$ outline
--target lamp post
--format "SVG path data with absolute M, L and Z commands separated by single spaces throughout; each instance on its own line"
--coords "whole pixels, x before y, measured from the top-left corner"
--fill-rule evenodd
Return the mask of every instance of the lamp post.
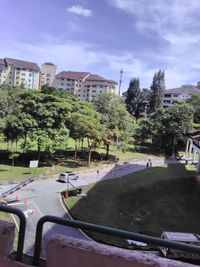
M 118 137 L 118 133 L 116 134 L 116 138 L 115 153 L 115 176 L 116 178 L 116 173 L 117 169 L 116 171 L 117 163 L 117 153 L 119 140 Z M 120 72 L 120 78 L 119 82 L 118 95 L 120 98 L 120 93 L 121 89 L 122 79 L 123 69 L 121 69 Z M 117 129 L 118 131 L 118 126 Z
M 173 143 L 172 156 L 173 159 L 175 159 L 175 138 L 174 136 Z

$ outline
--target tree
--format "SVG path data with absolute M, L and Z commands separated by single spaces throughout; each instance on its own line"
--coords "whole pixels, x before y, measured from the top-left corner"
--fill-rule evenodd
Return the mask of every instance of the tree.
M 138 123 L 136 124 L 135 131 L 133 136 L 137 144 L 138 143 L 142 145 L 146 142 L 144 141 L 146 141 L 151 138 L 151 132 L 149 120 L 144 119 L 140 119 Z
M 22 121 L 24 133 L 24 137 L 29 131 L 29 137 L 33 140 L 37 140 L 38 152 L 38 159 L 40 156 L 40 152 L 42 148 L 48 147 L 48 151 L 50 149 L 50 145 L 49 138 L 52 142 L 57 137 L 57 133 L 62 129 L 66 128 L 66 121 L 69 117 L 71 112 L 72 106 L 69 102 L 55 95 L 49 94 L 43 94 L 39 92 L 35 91 L 26 91 L 20 95 L 18 102 L 21 107 L 21 117 L 23 113 L 24 115 Z
M 132 115 L 136 117 L 137 120 L 139 116 L 139 112 L 138 105 L 140 101 L 140 84 L 139 79 L 135 78 L 133 79 L 131 79 L 128 90 L 127 91 L 125 101 L 128 112 Z
M 124 144 L 125 145 L 129 140 L 132 135 L 130 124 L 133 124 L 133 120 L 130 116 L 126 109 L 124 104 L 120 98 L 116 96 L 106 94 L 102 94 L 97 97 L 97 99 L 95 103 L 96 108 L 100 115 L 100 120 L 102 127 L 104 130 L 104 134 L 103 141 L 106 148 L 106 159 L 108 159 L 110 145 L 115 145 L 117 140 Z
M 164 71 L 159 70 L 158 73 L 155 73 L 153 79 L 153 81 L 151 86 L 150 101 L 150 111 L 151 113 L 155 111 L 157 109 L 161 107 L 162 107 L 163 93 L 164 95 L 165 85 L 165 76 Z
M 200 95 L 192 95 L 191 98 L 186 101 L 186 103 L 187 103 L 193 107 L 194 111 L 194 123 L 199 124 L 200 124 Z
M 14 152 L 9 156 L 9 160 L 10 158 L 12 162 L 11 167 L 11 171 L 13 169 L 15 160 L 16 159 L 21 155 L 18 153 Z
M 158 151 L 163 151 L 167 154 L 170 155 L 177 150 L 184 141 L 184 137 L 192 123 L 193 117 L 193 109 L 188 104 L 184 103 L 178 103 L 180 104 L 175 104 L 170 107 L 166 109 L 161 108 L 156 110 L 155 112 L 151 114 L 150 119 L 150 129 L 152 136 L 152 144 L 154 148 Z
M 88 166 L 90 165 L 92 150 L 92 149 L 96 147 L 98 143 L 100 143 L 102 139 L 102 128 L 101 128 L 99 115 L 94 108 L 93 104 L 84 101 L 80 101 L 75 104 L 73 108 L 73 112 L 69 120 L 68 125 L 70 131 L 70 135 L 75 141 L 75 161 L 77 158 L 77 144 L 78 140 L 80 140 L 87 139 L 88 145 Z

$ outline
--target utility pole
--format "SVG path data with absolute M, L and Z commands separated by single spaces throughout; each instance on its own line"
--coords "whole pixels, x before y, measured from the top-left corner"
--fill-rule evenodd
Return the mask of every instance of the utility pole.
M 118 95 L 119 97 L 121 92 L 119 91 L 121 91 L 121 87 L 122 79 L 123 69 L 121 69 L 120 72 L 120 77 L 119 84 Z
M 118 162 L 117 154 L 119 141 L 118 136 L 118 132 L 116 138 L 115 154 L 115 172 L 114 177 L 116 177 L 117 172 L 116 174 L 117 168 L 116 170 L 117 166 L 117 160 Z M 118 95 L 120 97 L 121 86 L 122 80 L 123 69 L 121 69 L 120 72 L 120 78 L 119 82 Z M 118 126 L 117 129 L 118 131 Z

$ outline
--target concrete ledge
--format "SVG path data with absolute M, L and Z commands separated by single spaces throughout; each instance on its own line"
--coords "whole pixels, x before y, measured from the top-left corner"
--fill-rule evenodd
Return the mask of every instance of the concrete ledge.
M 26 265 L 18 262 L 12 261 L 8 259 L 1 259 L 0 257 L 0 266 L 5 267 L 30 267 L 30 265 Z
M 4 221 L 0 221 L 0 258 L 8 257 L 11 254 L 13 250 L 13 245 L 15 233 L 15 224 L 13 223 L 8 222 Z
M 110 246 L 104 245 L 89 241 L 81 240 L 69 237 L 65 237 L 60 235 L 56 235 L 48 241 L 47 256 L 47 267 L 53 267 L 57 266 L 62 267 L 113 267 L 147 267 L 151 266 L 158 267 L 160 266 L 165 267 L 191 267 L 196 265 L 190 264 L 167 259 L 145 253 L 127 250 Z

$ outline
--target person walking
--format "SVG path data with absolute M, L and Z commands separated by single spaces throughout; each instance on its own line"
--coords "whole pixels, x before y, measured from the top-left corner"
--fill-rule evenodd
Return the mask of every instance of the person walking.
M 152 167 L 152 161 L 153 160 L 149 159 L 149 166 Z
M 149 166 L 149 159 L 146 164 L 147 169 Z

